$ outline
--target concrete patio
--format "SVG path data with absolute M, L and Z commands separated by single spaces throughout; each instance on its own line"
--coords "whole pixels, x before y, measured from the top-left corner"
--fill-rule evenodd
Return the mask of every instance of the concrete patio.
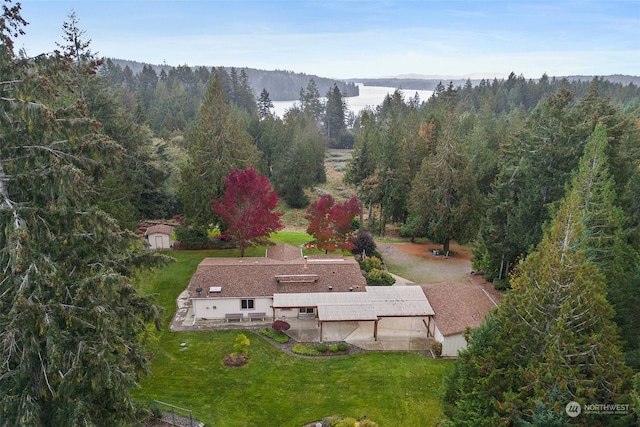
M 378 323 L 378 339 L 374 340 L 374 322 L 346 322 L 324 323 L 322 333 L 324 342 L 332 342 L 343 341 L 366 350 L 389 351 L 421 351 L 430 349 L 433 339 L 427 336 L 427 328 L 422 319 L 418 318 L 382 318 Z M 285 319 L 292 326 L 288 333 L 296 341 L 303 342 L 320 342 L 320 328 L 316 319 Z

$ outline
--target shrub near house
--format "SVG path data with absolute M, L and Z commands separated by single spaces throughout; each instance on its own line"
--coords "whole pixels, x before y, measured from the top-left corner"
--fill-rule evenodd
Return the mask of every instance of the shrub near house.
M 366 272 L 366 280 L 368 286 L 389 286 L 395 284 L 395 279 L 391 274 L 384 270 L 384 268 L 381 259 L 377 257 L 366 257 L 360 261 L 361 269 Z

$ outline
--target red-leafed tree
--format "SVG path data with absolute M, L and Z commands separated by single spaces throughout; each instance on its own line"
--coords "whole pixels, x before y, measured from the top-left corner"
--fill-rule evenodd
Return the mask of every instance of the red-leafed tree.
M 213 212 L 221 217 L 227 229 L 222 233 L 222 237 L 231 238 L 236 242 L 240 249 L 240 255 L 243 256 L 246 248 L 259 245 L 269 245 L 273 244 L 269 239 L 270 234 L 284 228 L 280 219 L 284 212 L 273 212 L 278 202 L 277 192 L 271 190 L 271 185 L 267 177 L 258 175 L 253 167 L 245 170 L 234 169 L 224 180 L 225 189 L 223 198 L 218 200 L 211 200 Z
M 360 203 L 355 196 L 343 203 L 335 203 L 334 198 L 330 195 L 323 195 L 309 206 L 304 217 L 310 222 L 307 228 L 307 233 L 313 236 L 319 249 L 324 249 L 326 252 L 340 249 L 349 251 L 354 248 L 352 222 L 355 216 L 359 214 L 361 207 Z

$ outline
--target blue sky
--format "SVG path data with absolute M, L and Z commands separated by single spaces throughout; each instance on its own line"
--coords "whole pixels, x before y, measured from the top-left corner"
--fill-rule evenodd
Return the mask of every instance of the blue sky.
M 640 0 L 586 0 L 438 1 L 421 0 L 374 1 L 358 0 L 329 1 L 281 0 L 128 0 L 85 0 L 69 1 L 47 0 L 22 0 L 22 16 L 30 23 L 26 28 L 27 35 L 16 40 L 16 47 L 25 49 L 29 55 L 52 51 L 61 40 L 63 23 L 73 9 L 81 27 L 92 41 L 92 50 L 98 55 L 158 64 L 250 67 L 270 70 L 279 69 L 337 78 L 377 77 L 413 74 L 445 76 L 507 76 L 511 71 L 535 79 L 545 73 L 551 76 L 576 75 L 640 74 Z

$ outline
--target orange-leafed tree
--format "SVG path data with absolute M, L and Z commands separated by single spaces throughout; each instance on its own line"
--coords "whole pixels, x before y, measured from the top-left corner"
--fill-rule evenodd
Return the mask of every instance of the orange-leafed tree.
M 274 211 L 278 202 L 277 192 L 271 190 L 271 185 L 267 177 L 258 175 L 254 167 L 245 170 L 233 169 L 224 180 L 225 189 L 223 198 L 211 200 L 213 212 L 219 216 L 226 227 L 221 237 L 233 239 L 240 248 L 240 256 L 243 257 L 246 248 L 261 245 L 273 245 L 269 238 L 270 234 L 282 229 L 281 217 L 285 213 Z
M 338 249 L 349 251 L 354 248 L 352 222 L 361 209 L 361 204 L 355 196 L 343 203 L 336 203 L 334 199 L 331 195 L 325 194 L 309 206 L 304 217 L 310 222 L 307 228 L 307 233 L 314 237 L 318 248 L 323 249 L 327 252 L 332 252 Z

